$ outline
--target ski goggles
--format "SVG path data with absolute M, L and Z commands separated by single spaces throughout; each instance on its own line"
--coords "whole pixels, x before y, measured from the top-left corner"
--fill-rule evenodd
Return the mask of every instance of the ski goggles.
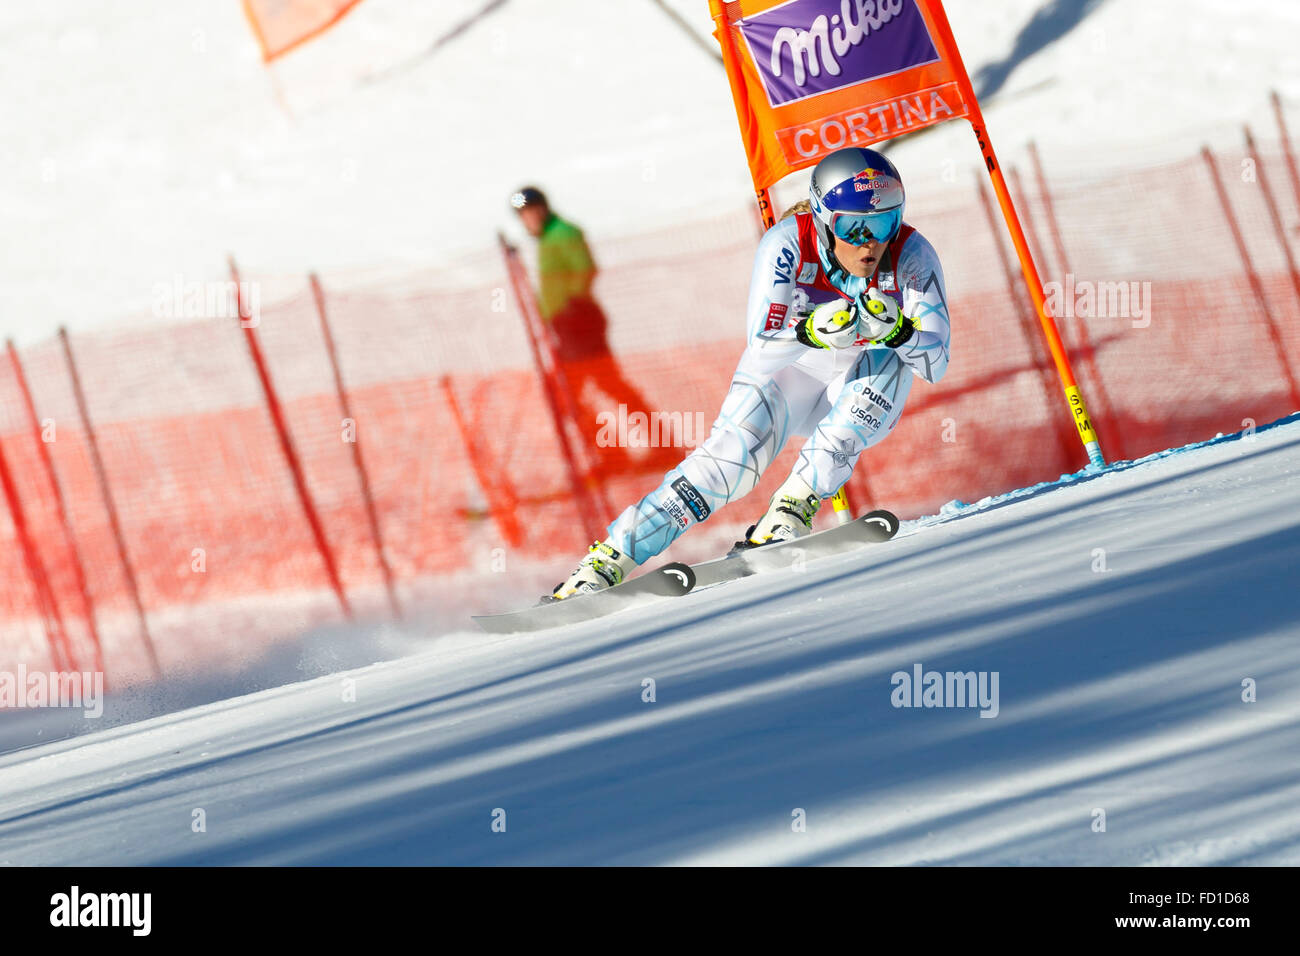
M 831 226 L 834 235 L 854 246 L 862 246 L 873 240 L 884 243 L 891 241 L 898 234 L 902 221 L 902 208 L 868 213 L 837 213 L 832 217 Z

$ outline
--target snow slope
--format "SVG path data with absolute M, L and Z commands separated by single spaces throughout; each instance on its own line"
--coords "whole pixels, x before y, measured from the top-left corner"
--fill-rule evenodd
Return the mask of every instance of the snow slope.
M 66 0 L 56 4 L 0 4 L 0 87 L 5 93 L 6 135 L 0 143 L 0 201 L 7 227 L 0 236 L 0 331 L 24 343 L 49 336 L 61 322 L 75 330 L 149 315 L 156 285 L 226 278 L 225 255 L 232 251 L 255 276 L 427 264 L 490 245 L 495 228 L 513 223 L 504 199 L 515 186 L 534 179 L 598 239 L 746 207 L 751 193 L 732 104 L 720 65 L 649 0 L 439 0 L 365 0 L 334 29 L 265 70 L 237 0 L 135 0 L 130 5 Z M 1051 169 L 1106 169 L 1192 153 L 1204 142 L 1238 142 L 1241 121 L 1272 138 L 1267 92 L 1274 86 L 1292 103 L 1300 99 L 1299 6 L 1270 0 L 1141 0 L 949 0 L 948 13 L 969 70 L 987 98 L 985 116 L 1004 163 L 1022 160 L 1025 142 L 1036 138 Z M 900 145 L 897 154 L 914 196 L 968 182 L 955 174 L 978 157 L 967 124 L 953 123 Z M 712 31 L 706 0 L 669 0 L 698 38 Z
M 754 577 L 632 614 L 540 635 L 493 638 L 465 631 L 439 636 L 406 657 L 0 756 L 0 864 L 712 863 L 1297 864 L 1300 857 L 1300 606 L 1294 587 L 1300 553 L 1300 418 L 1279 426 L 990 501 L 910 524 L 889 544 L 810 564 L 800 573 Z M 891 705 L 891 674 L 926 669 L 998 673 L 998 716 L 986 720 L 971 708 L 897 708 Z M 792 832 L 792 813 L 806 813 L 807 832 Z M 197 809 L 205 811 L 206 832 L 190 828 Z M 1245 680 L 1255 683 L 1257 701 L 1242 701 Z M 655 702 L 642 700 L 646 679 L 654 680 Z M 491 830 L 497 811 L 505 813 L 505 833 Z

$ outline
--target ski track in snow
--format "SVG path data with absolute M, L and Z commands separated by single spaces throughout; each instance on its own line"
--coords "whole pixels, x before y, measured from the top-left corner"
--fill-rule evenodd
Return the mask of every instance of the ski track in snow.
M 0 863 L 15 864 L 1296 864 L 1300 858 L 1300 666 L 1295 579 L 1300 560 L 1300 420 L 997 499 L 910 524 L 889 544 L 809 564 L 802 574 L 757 576 L 613 618 L 535 635 L 492 637 L 457 630 L 404 657 L 0 755 Z M 983 720 L 975 709 L 892 707 L 891 673 L 924 669 L 999 672 L 999 714 Z M 1258 701 L 1242 702 L 1242 679 L 1257 681 Z M 791 831 L 795 808 L 806 811 L 807 832 Z M 206 832 L 191 832 L 194 809 L 206 813 Z M 497 807 L 507 814 L 504 834 L 490 829 Z M 656 702 L 641 700 L 645 678 L 655 680 Z M 1092 830 L 1096 809 L 1105 811 L 1106 832 Z M 355 702 L 344 702 L 344 679 L 355 681 Z M 1103 548 L 1108 571 L 1093 570 Z

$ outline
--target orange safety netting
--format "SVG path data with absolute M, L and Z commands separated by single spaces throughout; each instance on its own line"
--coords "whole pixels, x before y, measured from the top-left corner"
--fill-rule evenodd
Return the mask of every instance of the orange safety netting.
M 478 600 L 479 609 L 525 603 L 535 592 L 511 596 L 504 582 L 566 571 L 590 541 L 579 501 L 500 255 L 492 251 L 461 263 L 376 281 L 323 276 L 324 299 L 351 415 L 343 414 L 315 301 L 306 278 L 261 307 L 259 337 L 307 488 L 352 607 L 362 614 L 385 614 L 384 581 L 354 450 L 360 447 L 387 565 L 405 607 Z M 1252 283 L 1222 214 L 1210 170 L 1202 157 L 1125 173 L 1052 177 L 1046 195 L 1026 176 L 1017 197 L 1045 283 L 1059 283 L 1089 315 L 1057 318 L 1110 459 L 1135 457 L 1274 420 L 1297 409 L 1289 382 L 1300 368 L 1300 280 L 1290 272 L 1260 187 L 1237 153 L 1216 158 L 1258 281 Z M 253 653 L 263 637 L 338 618 L 340 612 L 237 321 L 230 316 L 73 334 L 71 346 L 152 644 L 164 669 L 205 658 Z M 1021 285 L 1008 281 L 996 243 L 1005 243 L 973 188 L 931 193 L 918 186 L 909 198 L 908 219 L 933 242 L 943 261 L 953 327 L 951 368 L 939 386 L 916 385 L 896 432 L 863 456 L 848 491 L 857 510 L 886 506 L 906 518 L 933 512 L 950 499 L 971 501 L 1077 470 L 1086 464 Z M 651 488 L 712 422 L 743 346 L 745 298 L 758 235 L 751 211 L 642 235 L 593 242 L 613 356 L 564 363 L 580 421 L 568 424 L 605 523 Z M 84 667 L 96 654 L 76 570 L 79 561 L 110 674 L 147 672 L 148 652 L 60 342 L 54 340 L 20 351 L 38 422 L 30 420 L 13 363 L 0 359 L 0 445 L 40 567 L 25 561 L 10 508 L 0 508 L 0 669 L 54 661 L 52 630 L 65 629 L 70 656 Z M 750 523 L 794 461 L 796 439 L 752 494 L 681 538 L 663 559 L 696 560 L 713 555 Z M 1288 235 L 1294 240 L 1300 215 L 1279 156 L 1262 159 Z M 657 417 L 667 449 L 618 440 L 620 418 L 638 410 Z M 65 533 L 37 431 L 47 446 L 72 533 Z M 613 361 L 648 409 L 627 408 L 628 385 L 611 386 Z M 34 576 L 45 577 L 55 608 L 42 608 Z M 615 423 L 613 446 L 600 447 L 601 421 Z

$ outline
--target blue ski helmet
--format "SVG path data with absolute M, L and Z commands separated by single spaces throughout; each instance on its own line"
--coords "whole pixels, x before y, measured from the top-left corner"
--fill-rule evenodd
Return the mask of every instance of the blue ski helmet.
M 893 163 L 882 154 L 872 149 L 852 147 L 834 151 L 821 160 L 814 169 L 810 183 L 810 200 L 819 239 L 828 254 L 833 254 L 833 235 L 853 245 L 865 245 L 872 237 L 881 242 L 891 241 L 901 228 L 905 197 L 901 178 Z

